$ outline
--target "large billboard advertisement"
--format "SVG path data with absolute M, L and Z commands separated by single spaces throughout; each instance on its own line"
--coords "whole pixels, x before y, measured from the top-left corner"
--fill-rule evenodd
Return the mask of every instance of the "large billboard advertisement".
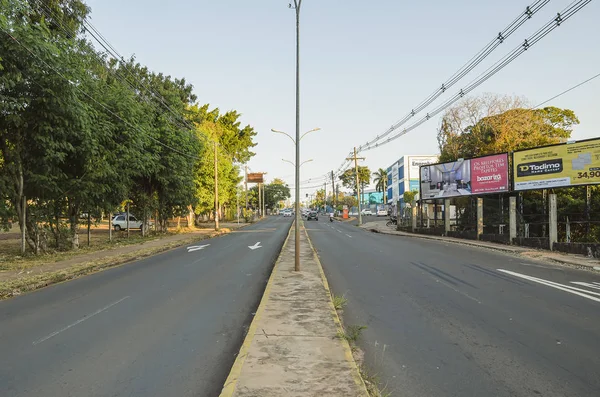
M 407 156 L 408 174 L 404 179 L 419 181 L 419 170 L 421 166 L 432 164 L 437 162 L 438 160 L 437 156 Z
M 577 142 L 555 145 L 520 151 L 513 153 L 513 184 L 514 190 L 542 189 L 578 185 L 596 184 L 600 183 L 600 138 Z
M 493 155 L 470 159 L 461 159 L 454 162 L 427 165 L 420 168 L 420 199 L 434 199 L 479 194 L 500 193 L 509 191 L 508 158 L 507 153 Z

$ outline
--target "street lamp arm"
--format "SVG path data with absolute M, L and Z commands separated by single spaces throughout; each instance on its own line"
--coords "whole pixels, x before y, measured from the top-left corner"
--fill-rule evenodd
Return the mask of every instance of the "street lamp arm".
M 311 130 L 310 130 L 304 133 L 300 138 L 301 141 L 303 137 L 312 132 L 319 131 L 320 129 L 321 128 L 316 128 Z
M 307 160 L 301 163 L 300 166 L 300 167 L 305 164 L 309 162 L 312 162 L 313 160 L 314 159 L 311 159 Z
M 295 164 L 292 162 L 288 160 L 284 159 L 281 160 L 290 164 L 295 167 Z
M 277 130 L 273 129 L 271 129 L 272 132 L 285 135 L 286 136 L 290 139 L 291 139 L 295 146 L 296 142 L 289 134 L 288 134 L 282 131 Z

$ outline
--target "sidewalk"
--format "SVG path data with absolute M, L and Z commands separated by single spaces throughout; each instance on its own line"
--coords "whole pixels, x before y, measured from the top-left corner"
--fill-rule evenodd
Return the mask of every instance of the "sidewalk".
M 445 242 L 472 246 L 500 251 L 530 259 L 545 260 L 551 260 L 562 264 L 590 270 L 600 271 L 600 260 L 588 258 L 578 255 L 554 252 L 543 250 L 537 250 L 527 247 L 508 245 L 482 241 L 420 234 L 398 231 L 380 222 L 367 222 L 359 227 L 367 230 L 378 233 L 408 237 L 435 240 Z
M 301 233 L 301 272 L 294 272 L 294 235 L 292 227 L 268 283 L 263 297 L 247 335 L 221 393 L 221 397 L 240 396 L 273 397 L 286 396 L 369 397 L 354 360 L 347 341 L 337 337 L 341 327 L 331 299 L 329 288 L 320 264 L 303 227 Z

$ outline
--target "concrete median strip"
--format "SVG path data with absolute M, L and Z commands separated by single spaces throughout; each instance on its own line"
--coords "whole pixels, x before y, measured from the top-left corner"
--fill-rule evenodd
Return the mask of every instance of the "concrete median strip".
M 347 341 L 337 337 L 341 327 L 321 265 L 305 230 L 301 234 L 301 272 L 294 272 L 294 234 L 292 228 L 277 260 L 254 318 L 221 393 L 220 397 L 241 396 L 345 396 L 369 396 Z

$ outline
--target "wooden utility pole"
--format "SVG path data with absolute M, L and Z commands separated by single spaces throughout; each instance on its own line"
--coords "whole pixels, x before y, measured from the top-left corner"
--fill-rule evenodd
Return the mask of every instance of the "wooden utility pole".
M 361 209 L 360 200 L 360 186 L 359 181 L 358 164 L 358 160 L 365 160 L 365 158 L 361 158 L 357 157 L 357 151 L 355 146 L 354 149 L 354 156 L 350 158 L 345 159 L 348 160 L 353 160 L 355 165 L 355 174 L 357 198 L 358 206 L 358 224 L 361 225 L 362 223 Z
M 129 210 L 129 202 L 128 200 L 126 207 L 126 211 L 127 213 L 126 218 L 127 216 L 126 220 L 127 238 L 129 238 L 130 232 L 129 225 L 130 227 L 129 222 L 130 213 Z
M 267 206 L 265 202 L 265 185 L 263 182 L 262 186 L 263 190 L 263 219 L 267 213 Z
M 324 182 L 324 212 L 327 212 L 327 193 L 326 195 L 327 184 L 328 183 Z
M 335 212 L 335 206 L 337 205 L 336 200 L 337 202 L 337 198 L 335 186 L 334 173 L 332 169 L 331 174 L 332 192 L 333 197 L 332 202 L 334 209 Z
M 258 183 L 257 188 L 258 186 L 258 210 L 259 218 L 262 218 L 262 207 L 261 190 L 261 183 Z
M 219 210 L 218 187 L 218 164 L 217 147 L 217 143 L 215 140 L 214 145 L 214 183 L 215 205 L 215 230 L 218 231 L 219 229 Z

